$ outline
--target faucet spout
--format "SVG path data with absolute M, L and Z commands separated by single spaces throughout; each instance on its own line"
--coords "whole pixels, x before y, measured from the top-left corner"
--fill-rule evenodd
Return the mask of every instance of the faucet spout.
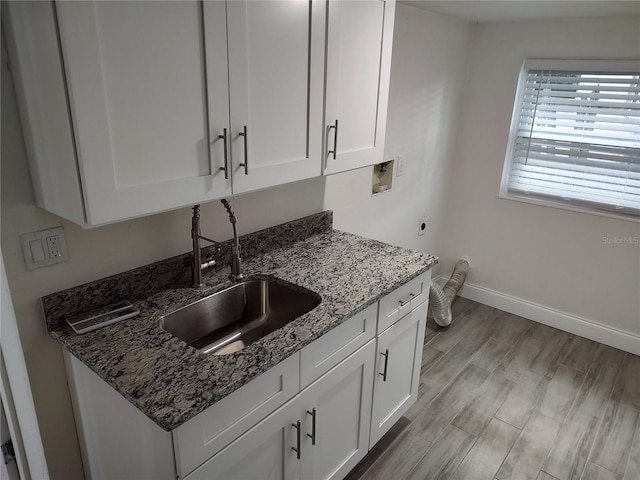
M 193 206 L 191 235 L 192 239 L 192 287 L 197 288 L 202 286 L 202 270 L 217 264 L 215 260 L 203 263 L 201 257 L 201 249 L 200 240 L 204 240 L 216 245 L 220 249 L 223 245 L 216 241 L 201 235 L 200 226 L 200 204 Z M 221 200 L 229 215 L 229 218 L 233 228 L 233 241 L 231 249 L 231 272 L 229 277 L 231 281 L 237 282 L 243 279 L 241 256 L 240 257 L 241 249 L 236 226 L 237 218 L 232 210 L 228 201 L 225 199 Z

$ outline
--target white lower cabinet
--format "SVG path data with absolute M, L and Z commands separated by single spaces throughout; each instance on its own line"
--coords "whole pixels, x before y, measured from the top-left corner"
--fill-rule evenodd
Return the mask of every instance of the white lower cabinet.
M 179 476 L 185 476 L 232 442 L 278 408 L 297 395 L 300 391 L 299 380 L 300 356 L 296 353 L 262 374 L 235 392 L 221 400 L 198 415 L 172 431 L 177 472 Z
M 186 477 L 185 480 L 241 479 L 248 480 L 273 480 L 296 479 L 300 478 L 300 463 L 297 457 L 297 453 L 291 449 L 296 446 L 297 432 L 293 426 L 297 425 L 298 413 L 296 406 L 300 399 L 296 397 L 241 436 Z
M 375 348 L 375 341 L 371 340 L 367 344 L 327 373 L 302 392 L 300 397 L 303 420 L 301 463 L 303 479 L 328 480 L 343 478 L 368 452 L 370 424 L 371 396 L 373 377 L 373 356 Z M 315 418 L 315 433 L 313 426 Z
M 378 336 L 376 363 L 376 373 L 374 383 L 373 403 L 371 425 L 370 447 L 374 446 L 380 439 L 400 418 L 417 399 L 424 334 L 426 325 L 427 307 L 427 302 L 424 302 Z
M 350 356 L 304 390 L 297 396 L 229 445 L 186 477 L 187 480 L 210 479 L 280 480 L 300 478 L 305 479 L 342 479 L 368 452 L 373 362 L 375 343 L 372 339 L 366 345 Z
M 344 478 L 417 399 L 417 394 L 427 310 L 427 297 L 430 271 L 408 282 L 360 312 L 171 432 L 163 431 L 77 359 L 65 351 L 65 359 L 85 470 L 86 478 L 195 479 L 265 480 L 270 479 L 338 480 Z

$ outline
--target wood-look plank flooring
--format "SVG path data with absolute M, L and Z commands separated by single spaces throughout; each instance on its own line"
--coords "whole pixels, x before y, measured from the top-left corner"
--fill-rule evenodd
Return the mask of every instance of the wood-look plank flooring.
M 348 480 L 456 479 L 461 480 L 640 480 L 640 357 L 462 298 L 457 298 L 453 306 L 454 320 L 448 328 L 440 328 L 430 318 L 427 325 L 418 400 L 349 475 Z

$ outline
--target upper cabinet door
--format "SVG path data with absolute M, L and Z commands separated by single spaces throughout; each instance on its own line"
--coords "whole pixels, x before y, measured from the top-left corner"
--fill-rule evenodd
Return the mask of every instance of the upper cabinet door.
M 268 0 L 264 1 L 232 1 L 227 3 L 228 27 L 231 156 L 233 165 L 233 193 L 240 193 L 321 175 L 323 86 L 324 82 L 324 54 L 326 3 L 318 0 L 306 1 L 295 0 L 283 1 Z
M 60 2 L 56 4 L 80 174 L 82 180 L 87 224 L 95 225 L 183 206 L 223 196 L 231 192 L 231 179 L 225 179 L 223 141 L 217 137 L 227 123 L 226 115 L 228 102 L 226 76 L 205 67 L 205 51 L 208 58 L 226 58 L 225 5 L 217 2 L 207 5 L 208 22 L 205 40 L 203 2 L 185 1 L 170 2 L 155 1 L 151 2 Z M 209 119 L 207 107 L 215 107 Z
M 329 174 L 383 162 L 393 34 L 395 11 L 395 0 L 372 0 L 368 1 L 346 0 L 329 0 L 328 5 L 327 80 L 325 126 L 324 173 Z

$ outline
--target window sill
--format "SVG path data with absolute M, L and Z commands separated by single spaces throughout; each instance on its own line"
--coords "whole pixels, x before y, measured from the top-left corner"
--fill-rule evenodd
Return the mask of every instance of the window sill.
M 575 206 L 549 200 L 515 194 L 500 192 L 498 198 L 505 200 L 509 200 L 536 205 L 564 210 L 585 214 L 606 217 L 640 224 L 640 217 L 634 217 L 625 215 L 621 215 L 609 212 L 593 209 L 586 207 Z

